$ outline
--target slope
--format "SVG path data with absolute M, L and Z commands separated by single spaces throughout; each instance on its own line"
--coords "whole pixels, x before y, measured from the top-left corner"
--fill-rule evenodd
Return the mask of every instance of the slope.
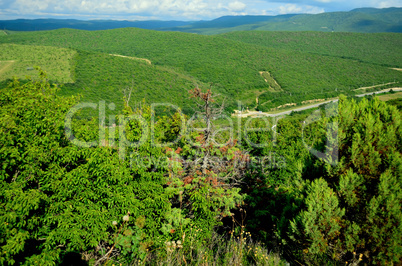
M 116 114 L 124 107 L 123 98 L 126 96 L 130 100 L 129 105 L 133 108 L 140 106 L 143 100 L 149 103 L 174 105 L 176 108 L 180 108 L 187 113 L 191 111 L 191 100 L 187 97 L 182 97 L 188 95 L 188 90 L 196 86 L 203 88 L 207 87 L 203 83 L 193 78 L 188 77 L 172 70 L 157 66 L 151 65 L 146 62 L 123 57 L 118 57 L 102 53 L 79 51 L 75 59 L 75 67 L 74 72 L 75 82 L 64 85 L 60 93 L 63 95 L 71 95 L 82 94 L 81 102 L 99 103 L 99 101 L 104 101 L 108 104 L 113 103 L 115 110 L 111 109 L 106 109 L 106 114 Z M 85 115 L 97 116 L 97 111 L 86 110 Z M 131 98 L 129 96 L 131 90 Z
M 194 23 L 188 25 L 175 27 L 170 29 L 171 30 L 190 32 L 202 34 L 216 34 L 228 32 L 249 30 L 280 31 L 312 31 L 335 32 L 362 32 L 366 33 L 375 32 L 402 32 L 402 8 L 386 8 L 382 9 L 370 8 L 358 9 L 346 12 L 328 12 L 317 14 L 295 14 L 272 16 L 236 16 L 222 17 L 214 20 Z
M 21 78 L 25 78 L 25 76 L 30 76 L 35 77 L 37 71 L 32 71 L 36 65 L 40 67 L 48 73 L 48 77 L 53 81 L 63 83 L 72 82 L 71 73 L 73 58 L 76 52 L 70 49 L 45 46 L 26 45 L 8 44 L 0 44 L 0 80 L 10 79 L 14 77 Z
M 333 12 L 310 15 L 304 15 L 295 16 L 286 21 L 282 22 L 266 23 L 255 29 L 258 30 L 281 31 L 306 31 L 349 32 L 363 32 L 367 33 L 374 32 L 402 32 L 402 23 L 401 19 L 402 15 L 402 8 L 394 8 L 390 10 L 386 9 L 377 10 L 377 12 L 362 12 L 358 10 L 347 12 Z
M 222 37 L 233 40 L 273 48 L 278 48 L 315 54 L 332 56 L 342 58 L 347 58 L 363 62 L 370 63 L 392 67 L 399 67 L 402 63 L 402 35 L 395 33 L 374 33 L 370 34 L 354 33 L 344 33 L 304 32 L 280 32 L 258 31 L 244 31 L 242 32 L 233 32 L 220 35 Z
M 249 44 L 216 36 L 205 36 L 193 34 L 174 32 L 161 32 L 129 28 L 103 31 L 85 31 L 66 29 L 51 31 L 24 33 L 0 37 L 0 43 L 11 43 L 51 45 L 58 47 L 69 47 L 85 51 L 93 51 L 109 54 L 117 54 L 131 57 L 146 58 L 152 62 L 152 67 L 162 66 L 188 77 L 192 77 L 202 83 L 212 83 L 214 90 L 226 98 L 229 109 L 236 109 L 238 100 L 253 108 L 256 104 L 256 98 L 264 94 L 264 108 L 271 108 L 289 102 L 299 102 L 316 98 L 323 98 L 336 96 L 340 93 L 354 93 L 352 90 L 360 87 L 402 81 L 402 73 L 376 64 L 360 62 L 356 60 L 338 58 L 279 48 L 264 47 L 260 45 Z M 268 71 L 281 88 L 278 92 L 272 92 L 269 85 L 259 73 Z M 154 89 L 149 89 L 149 93 L 158 95 L 160 86 Z M 396 50 L 390 50 L 389 54 L 394 54 Z M 188 97 L 181 94 L 176 97 Z M 167 98 L 158 98 L 164 102 Z M 174 96 L 167 94 L 168 99 Z

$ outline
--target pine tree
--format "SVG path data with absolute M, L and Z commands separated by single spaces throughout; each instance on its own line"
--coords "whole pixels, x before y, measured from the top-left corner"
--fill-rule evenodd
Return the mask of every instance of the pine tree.
M 308 193 L 306 200 L 307 210 L 303 211 L 300 216 L 305 231 L 311 242 L 309 251 L 314 254 L 322 254 L 328 251 L 327 247 L 334 247 L 329 254 L 334 258 L 345 260 L 363 260 L 373 263 L 397 264 L 402 262 L 402 186 L 402 132 L 400 112 L 394 107 L 386 104 L 375 98 L 371 101 L 364 99 L 360 103 L 341 97 L 339 103 L 339 114 L 336 120 L 339 124 L 338 138 L 339 144 L 339 163 L 335 166 L 327 167 L 328 172 L 324 179 L 313 182 Z

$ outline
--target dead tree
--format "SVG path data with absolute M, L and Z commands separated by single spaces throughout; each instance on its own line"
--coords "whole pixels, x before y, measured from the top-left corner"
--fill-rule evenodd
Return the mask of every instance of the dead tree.
M 189 167 L 192 171 L 200 170 L 204 176 L 212 172 L 218 175 L 218 183 L 222 186 L 229 186 L 238 185 L 240 182 L 246 169 L 249 158 L 248 154 L 243 153 L 239 149 L 235 151 L 235 155 L 233 159 L 229 160 L 223 156 L 219 159 L 211 155 L 214 149 L 220 149 L 221 153 L 225 153 L 236 145 L 236 140 L 231 139 L 224 145 L 218 145 L 215 140 L 216 133 L 216 129 L 213 122 L 217 118 L 221 117 L 224 111 L 224 103 L 218 104 L 215 99 L 219 96 L 213 94 L 211 88 L 204 92 L 199 88 L 197 87 L 189 91 L 191 97 L 195 99 L 197 107 L 194 115 L 206 125 L 199 137 L 200 146 L 195 148 L 202 150 L 202 158 L 196 158 Z M 225 130 L 225 128 L 220 128 L 220 130 Z

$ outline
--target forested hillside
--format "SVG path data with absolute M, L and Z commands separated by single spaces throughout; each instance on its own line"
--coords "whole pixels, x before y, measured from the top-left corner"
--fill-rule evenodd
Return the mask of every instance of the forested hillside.
M 22 83 L 15 81 L 0 90 L 1 159 L 0 182 L 0 263 L 6 265 L 107 264 L 121 264 L 160 263 L 169 265 L 208 264 L 283 265 L 287 262 L 313 264 L 344 263 L 397 264 L 401 262 L 402 148 L 401 113 L 394 107 L 375 99 L 357 102 L 342 96 L 338 104 L 327 106 L 323 112 L 309 112 L 277 121 L 264 119 L 243 119 L 232 125 L 235 135 L 220 125 L 209 126 L 219 113 L 219 103 L 210 91 L 192 90 L 188 95 L 198 102 L 202 116 L 195 120 L 178 113 L 153 120 L 152 108 L 146 104 L 134 109 L 127 105 L 116 121 L 120 127 L 105 127 L 96 120 L 88 121 L 76 120 L 71 112 L 77 98 L 64 98 L 56 95 L 57 88 L 47 83 L 45 74 L 41 72 L 41 80 Z M 268 130 L 273 123 L 278 128 L 274 131 Z
M 328 49 L 329 56 L 307 44 L 299 46 L 298 50 L 290 49 L 288 43 L 293 41 L 287 32 L 278 38 L 283 45 L 263 41 L 272 33 L 246 39 L 254 44 L 244 43 L 241 37 L 228 35 L 220 36 L 204 36 L 182 33 L 152 31 L 130 28 L 104 31 L 84 31 L 65 29 L 52 31 L 21 33 L 0 37 L 1 43 L 15 43 L 27 45 L 43 45 L 68 48 L 89 52 L 99 52 L 106 55 L 114 54 L 150 60 L 152 65 L 165 67 L 183 75 L 188 80 L 193 80 L 193 85 L 213 84 L 214 89 L 225 97 L 228 110 L 236 109 L 238 100 L 248 107 L 264 111 L 289 103 L 300 103 L 308 100 L 335 97 L 342 93 L 350 95 L 356 94 L 357 88 L 391 83 L 394 88 L 400 85 L 402 73 L 389 67 L 400 67 L 400 35 L 396 34 L 369 35 L 347 34 L 338 34 L 334 37 L 329 33 L 322 33 L 330 44 L 334 38 L 340 39 L 334 43 L 337 48 Z M 92 56 L 92 62 L 83 67 L 76 63 L 80 69 L 76 84 L 68 87 L 72 94 L 83 89 L 84 85 L 97 94 L 104 94 L 100 90 L 108 90 L 98 85 L 110 78 L 99 60 L 106 57 Z M 109 59 L 115 61 L 114 65 L 122 69 L 118 82 L 121 87 L 131 86 L 132 82 L 139 84 L 146 81 L 141 87 L 149 87 L 148 79 L 135 79 L 135 69 L 130 73 L 124 71 L 128 68 L 123 64 L 140 64 L 121 59 Z M 167 100 L 162 91 L 167 91 L 162 82 L 155 85 L 147 98 L 160 101 Z M 264 77 L 263 72 L 268 72 L 281 89 L 273 90 Z M 371 51 L 371 55 L 367 53 L 354 53 L 358 44 Z M 132 102 L 141 101 L 145 94 L 139 93 L 132 96 Z M 301 33 L 300 41 L 309 39 L 311 33 Z M 349 45 L 347 41 L 354 36 L 358 39 Z M 172 103 L 180 103 L 175 98 L 175 94 L 171 94 Z M 84 93 L 86 101 L 93 98 Z M 383 56 L 385 48 L 390 56 Z M 377 50 L 378 42 L 384 47 Z M 378 85 L 377 90 L 385 87 Z M 87 80 L 84 76 L 92 78 Z
M 341 58 L 353 59 L 362 62 L 369 63 L 391 67 L 400 67 L 402 60 L 402 34 L 376 33 L 370 34 L 348 33 L 344 32 L 340 33 L 304 32 L 282 32 L 260 31 L 240 31 L 218 35 L 229 39 L 272 48 L 277 48 L 295 51 L 308 52 L 308 53 Z
M 120 111 L 123 106 L 123 97 L 128 96 L 125 91 L 131 90 L 131 105 L 145 100 L 150 103 L 154 103 L 167 102 L 181 108 L 186 112 L 190 112 L 192 106 L 191 102 L 187 97 L 183 97 L 191 87 L 198 86 L 204 88 L 207 86 L 193 77 L 187 76 L 168 68 L 151 64 L 146 61 L 133 58 L 127 58 L 101 53 L 91 53 L 80 51 L 75 58 L 74 83 L 65 84 L 60 94 L 69 95 L 81 94 L 84 100 L 88 100 L 96 102 L 104 100 L 108 103 L 114 103 Z
M 191 32 L 201 34 L 215 34 L 239 31 L 306 31 L 329 32 L 359 32 L 363 33 L 384 32 L 402 32 L 402 23 L 401 18 L 402 12 L 402 8 L 384 8 L 380 9 L 372 8 L 360 8 L 345 12 L 327 12 L 316 14 L 291 14 L 272 16 L 228 16 L 215 19 L 211 21 L 205 21 L 192 23 L 167 29 L 186 32 Z
M 255 28 L 255 30 L 278 31 L 312 31 L 335 32 L 363 32 L 367 33 L 380 32 L 402 32 L 402 25 L 401 16 L 402 12 L 401 8 L 387 8 L 383 9 L 365 8 L 357 9 L 348 12 L 334 12 L 311 15 L 306 15 L 304 14 L 290 18 L 289 21 L 274 23 L 266 23 Z

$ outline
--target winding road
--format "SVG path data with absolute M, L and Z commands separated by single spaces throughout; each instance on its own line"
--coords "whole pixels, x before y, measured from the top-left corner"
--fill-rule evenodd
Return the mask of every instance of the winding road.
M 332 99 L 334 100 L 330 100 L 324 101 L 319 103 L 306 106 L 297 107 L 290 110 L 285 111 L 277 113 L 261 112 L 255 111 L 244 113 L 239 114 L 235 114 L 233 115 L 239 117 L 259 116 L 276 117 L 290 114 L 290 113 L 309 109 L 318 107 L 318 106 L 331 102 L 336 102 L 339 100 L 337 99 Z M 356 95 L 354 96 L 359 97 L 363 97 L 368 95 L 385 93 L 390 91 L 392 89 L 387 89 L 379 91 L 367 93 Z M 393 91 L 402 91 L 402 88 L 392 88 Z

